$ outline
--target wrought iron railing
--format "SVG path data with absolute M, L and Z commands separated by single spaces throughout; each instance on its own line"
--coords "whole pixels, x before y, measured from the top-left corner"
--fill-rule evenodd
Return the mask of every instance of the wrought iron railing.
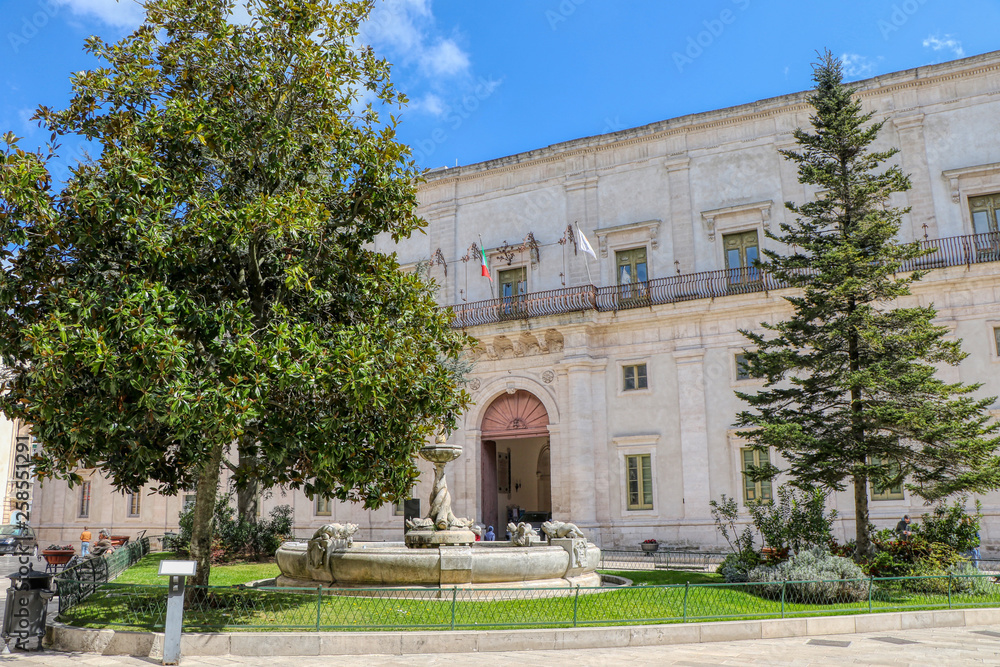
M 670 276 L 633 284 L 599 287 L 588 285 L 453 305 L 449 307 L 454 314 L 453 327 L 462 328 L 516 319 L 523 319 L 591 310 L 602 312 L 623 310 L 700 299 L 722 297 L 781 289 L 788 286 L 761 269 L 752 268 L 728 269 Z M 935 252 L 903 264 L 902 271 L 923 270 L 1000 261 L 1000 232 L 989 233 L 920 241 L 921 248 Z

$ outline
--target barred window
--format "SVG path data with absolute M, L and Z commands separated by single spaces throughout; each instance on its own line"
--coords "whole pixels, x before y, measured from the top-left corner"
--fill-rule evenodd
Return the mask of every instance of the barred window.
M 78 518 L 88 518 L 89 516 L 92 482 L 90 481 L 85 481 L 81 484 L 79 498 L 79 505 Z

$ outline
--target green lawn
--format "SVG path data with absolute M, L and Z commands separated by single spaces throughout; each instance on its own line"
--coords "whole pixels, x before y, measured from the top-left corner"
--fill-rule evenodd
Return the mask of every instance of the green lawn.
M 633 580 L 637 585 L 628 588 L 592 590 L 541 597 L 538 591 L 502 589 L 475 592 L 459 591 L 453 604 L 449 590 L 439 599 L 436 592 L 422 591 L 404 599 L 381 590 L 357 591 L 351 595 L 317 594 L 312 589 L 299 591 L 214 588 L 189 605 L 185 613 L 185 627 L 188 631 L 321 629 L 326 630 L 367 630 L 382 629 L 555 627 L 663 623 L 697 620 L 868 613 L 869 600 L 826 605 L 787 602 L 754 594 L 754 587 L 724 584 L 715 573 L 659 571 L 609 571 Z M 157 562 L 169 555 L 153 554 L 116 580 L 61 616 L 66 623 L 89 627 L 120 626 L 162 630 L 165 607 L 163 580 L 155 575 Z M 883 587 L 873 593 L 871 604 L 872 611 L 947 608 L 950 602 L 946 593 L 915 593 Z M 212 582 L 243 583 L 277 574 L 274 564 L 213 567 Z M 1000 585 L 983 596 L 953 594 L 950 604 L 955 607 L 1000 606 Z M 133 585 L 137 583 L 155 583 L 156 587 Z
M 210 574 L 210 586 L 229 586 L 276 577 L 281 573 L 275 563 L 249 563 L 230 565 L 213 565 Z M 176 553 L 168 552 L 161 552 L 153 554 L 149 554 L 118 577 L 114 582 L 120 584 L 136 584 L 156 586 L 167 586 L 167 577 L 156 574 L 161 560 L 177 559 Z

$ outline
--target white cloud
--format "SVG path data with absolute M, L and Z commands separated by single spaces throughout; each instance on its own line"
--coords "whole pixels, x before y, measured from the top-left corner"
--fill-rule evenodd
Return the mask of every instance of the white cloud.
M 412 104 L 410 108 L 420 109 L 436 116 L 441 116 L 447 111 L 446 107 L 442 99 L 437 95 L 433 93 L 427 93 L 424 97 Z
M 949 50 L 958 58 L 964 57 L 965 53 L 960 41 L 956 39 L 950 34 L 946 34 L 943 38 L 936 35 L 928 36 L 922 43 L 924 47 L 928 47 L 935 51 Z
M 861 78 L 868 77 L 874 74 L 876 69 L 876 61 L 860 54 L 848 53 L 844 53 L 840 58 L 843 64 L 843 69 L 846 76 L 850 78 Z
M 444 39 L 434 46 L 425 50 L 421 57 L 421 65 L 431 74 L 437 76 L 450 76 L 467 72 L 470 66 L 468 55 L 451 39 Z
M 405 64 L 416 64 L 429 76 L 460 76 L 468 73 L 470 69 L 469 56 L 454 39 L 438 37 L 431 7 L 430 0 L 379 0 L 375 5 L 368 20 L 362 26 L 360 37 L 363 42 L 375 46 L 378 52 L 386 51 L 392 61 L 400 61 Z
M 95 17 L 111 26 L 121 28 L 133 28 L 137 26 L 143 21 L 145 14 L 143 7 L 133 0 L 51 0 L 55 5 L 68 7 L 75 15 L 90 15 Z

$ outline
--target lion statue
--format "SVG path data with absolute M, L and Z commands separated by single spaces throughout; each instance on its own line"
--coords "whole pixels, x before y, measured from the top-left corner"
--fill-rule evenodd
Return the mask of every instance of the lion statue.
M 556 538 L 585 538 L 584 534 L 575 524 L 553 520 L 542 523 L 541 530 L 549 539 Z
M 511 536 L 511 542 L 516 546 L 525 547 L 531 545 L 532 540 L 540 537 L 530 524 L 522 522 L 515 525 L 512 521 L 507 526 L 507 531 Z

